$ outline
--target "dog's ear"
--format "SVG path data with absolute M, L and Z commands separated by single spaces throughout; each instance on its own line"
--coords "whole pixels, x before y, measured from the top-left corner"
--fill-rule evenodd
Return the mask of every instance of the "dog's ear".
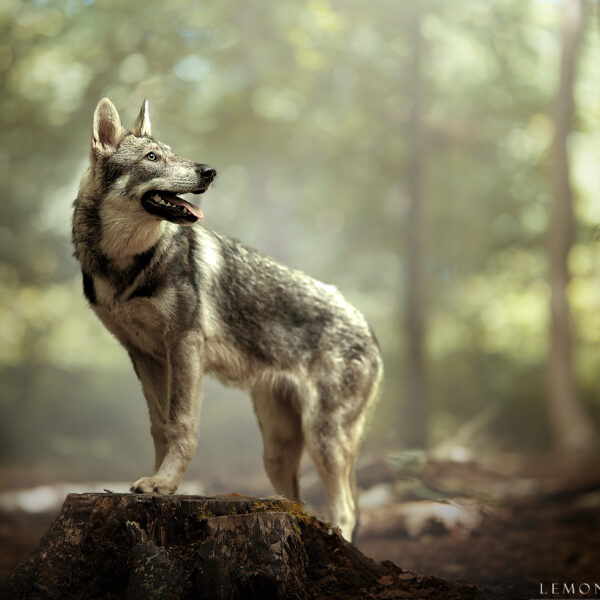
M 131 130 L 134 135 L 139 136 L 151 136 L 151 125 L 149 115 L 148 100 L 146 99 L 143 103 L 138 116 Z
M 123 127 L 118 113 L 112 102 L 107 98 L 103 98 L 98 104 L 94 112 L 92 141 L 91 144 L 93 152 L 100 153 L 104 153 L 116 148 L 124 136 L 127 132 Z

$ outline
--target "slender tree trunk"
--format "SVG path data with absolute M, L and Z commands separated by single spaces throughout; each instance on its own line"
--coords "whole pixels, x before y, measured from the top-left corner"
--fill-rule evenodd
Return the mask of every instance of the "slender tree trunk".
M 572 363 L 572 337 L 568 302 L 566 292 L 569 280 L 568 265 L 568 255 L 573 242 L 574 230 L 573 194 L 570 180 L 567 141 L 571 129 L 574 112 L 573 83 L 575 77 L 577 56 L 583 29 L 583 0 L 566 0 L 563 11 L 562 53 L 560 79 L 554 110 L 555 130 L 552 185 L 553 193 L 549 239 L 550 272 L 549 277 L 551 297 L 550 348 L 548 360 L 547 397 L 550 420 L 557 450 L 571 454 L 588 453 L 596 444 L 596 433 L 586 414 L 577 392 Z
M 404 442 L 412 447 L 425 447 L 427 439 L 427 409 L 424 346 L 424 302 L 422 264 L 423 217 L 425 152 L 422 119 L 422 59 L 423 41 L 421 28 L 422 18 L 422 8 L 415 2 L 409 23 L 412 54 L 409 83 L 409 92 L 411 96 L 411 108 L 408 135 L 410 154 L 408 178 L 409 205 L 406 227 L 406 269 L 405 282 L 406 288 L 405 331 L 407 343 L 406 380 L 406 426 Z

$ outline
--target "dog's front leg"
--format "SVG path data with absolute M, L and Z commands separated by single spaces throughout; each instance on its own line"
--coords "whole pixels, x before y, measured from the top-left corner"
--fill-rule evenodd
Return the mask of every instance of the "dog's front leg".
M 155 448 L 155 472 L 160 468 L 166 452 L 165 428 L 167 424 L 168 406 L 168 367 L 167 360 L 158 358 L 140 351 L 134 347 L 129 347 L 128 351 L 134 366 L 135 371 L 141 383 L 148 407 L 151 424 L 151 431 Z
M 201 383 L 203 372 L 203 335 L 193 332 L 187 334 L 170 347 L 167 354 L 168 374 L 168 400 L 164 426 L 162 430 L 164 442 L 164 456 L 154 475 L 137 480 L 131 488 L 135 492 L 171 494 L 175 492 L 183 477 L 186 467 L 193 456 L 196 445 L 201 393 Z

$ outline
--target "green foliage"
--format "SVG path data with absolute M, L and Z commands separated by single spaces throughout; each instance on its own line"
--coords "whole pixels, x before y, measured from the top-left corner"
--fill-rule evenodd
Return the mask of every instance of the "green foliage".
M 0 4 L 0 291 L 0 363 L 5 397 L 3 429 L 10 429 L 45 393 L 37 384 L 26 398 L 10 374 L 18 368 L 37 381 L 41 369 L 69 379 L 84 372 L 88 381 L 108 372 L 130 373 L 128 361 L 85 306 L 70 246 L 70 209 L 87 157 L 92 111 L 99 97 L 109 95 L 129 124 L 144 97 L 149 97 L 154 132 L 180 154 L 215 165 L 221 175 L 204 204 L 208 224 L 340 288 L 369 317 L 381 341 L 388 373 L 383 399 L 372 427 L 372 441 L 395 439 L 402 416 L 402 366 L 405 349 L 401 328 L 407 170 L 412 149 L 406 143 L 410 106 L 411 15 L 416 3 L 311 0 L 199 3 L 191 0 L 118 2 L 114 0 L 6 0 Z M 557 82 L 560 41 L 559 7 L 556 2 L 509 0 L 482 2 L 424 0 L 418 4 L 423 13 L 423 114 L 426 137 L 425 269 L 428 360 L 433 437 L 443 437 L 491 402 L 500 404 L 503 422 L 519 423 L 542 411 L 543 364 L 547 350 L 548 302 L 546 247 L 552 126 L 549 109 Z M 570 263 L 573 276 L 569 294 L 577 338 L 576 369 L 587 401 L 597 403 L 600 262 L 598 258 L 600 131 L 597 118 L 600 53 L 596 28 L 590 17 L 575 90 L 578 109 L 571 149 L 579 228 Z M 119 396 L 117 381 L 105 378 L 101 390 L 108 397 Z M 544 444 L 545 421 L 532 418 L 537 440 Z M 70 411 L 54 393 L 47 410 Z M 105 408 L 116 424 L 121 408 L 108 402 Z M 519 440 L 504 426 L 500 437 L 513 444 Z

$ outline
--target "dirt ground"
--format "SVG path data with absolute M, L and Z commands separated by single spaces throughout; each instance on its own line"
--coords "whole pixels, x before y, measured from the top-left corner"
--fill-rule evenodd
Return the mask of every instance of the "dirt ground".
M 389 559 L 403 568 L 437 576 L 446 580 L 473 583 L 490 599 L 575 598 L 594 597 L 594 583 L 600 581 L 600 473 L 595 466 L 584 472 L 545 458 L 526 462 L 516 461 L 518 465 L 503 474 L 474 464 L 429 463 L 419 471 L 403 501 L 365 509 L 357 545 L 366 554 L 377 560 Z M 575 584 L 576 594 L 565 593 L 562 583 Z M 422 495 L 437 493 L 437 498 L 425 500 Z M 450 491 L 461 487 L 455 495 Z
M 390 560 L 402 568 L 436 576 L 451 582 L 476 584 L 486 598 L 514 600 L 540 598 L 594 598 L 594 583 L 600 581 L 600 469 L 590 468 L 585 473 L 560 470 L 551 459 L 528 461 L 501 461 L 502 468 L 494 468 L 473 462 L 427 461 L 407 467 L 388 457 L 380 457 L 361 467 L 359 474 L 359 486 L 363 491 L 361 498 L 361 522 L 356 544 L 361 551 L 379 561 Z M 0 511 L 0 578 L 5 577 L 35 546 L 55 514 Z M 320 497 L 315 490 L 308 489 L 309 506 L 320 508 Z M 576 594 L 565 593 L 562 583 L 575 583 Z
M 597 507 L 586 506 L 587 500 L 581 503 L 539 498 L 526 503 L 517 503 L 502 507 L 501 514 L 485 517 L 477 529 L 467 536 L 454 532 L 433 531 L 416 539 L 391 531 L 387 537 L 369 537 L 368 531 L 359 537 L 358 546 L 366 554 L 377 560 L 388 559 L 404 568 L 437 576 L 445 580 L 473 583 L 490 599 L 524 599 L 545 597 L 554 582 L 592 583 L 599 579 L 598 568 L 600 561 L 600 512 Z M 600 502 L 600 495 L 595 495 L 594 502 Z

